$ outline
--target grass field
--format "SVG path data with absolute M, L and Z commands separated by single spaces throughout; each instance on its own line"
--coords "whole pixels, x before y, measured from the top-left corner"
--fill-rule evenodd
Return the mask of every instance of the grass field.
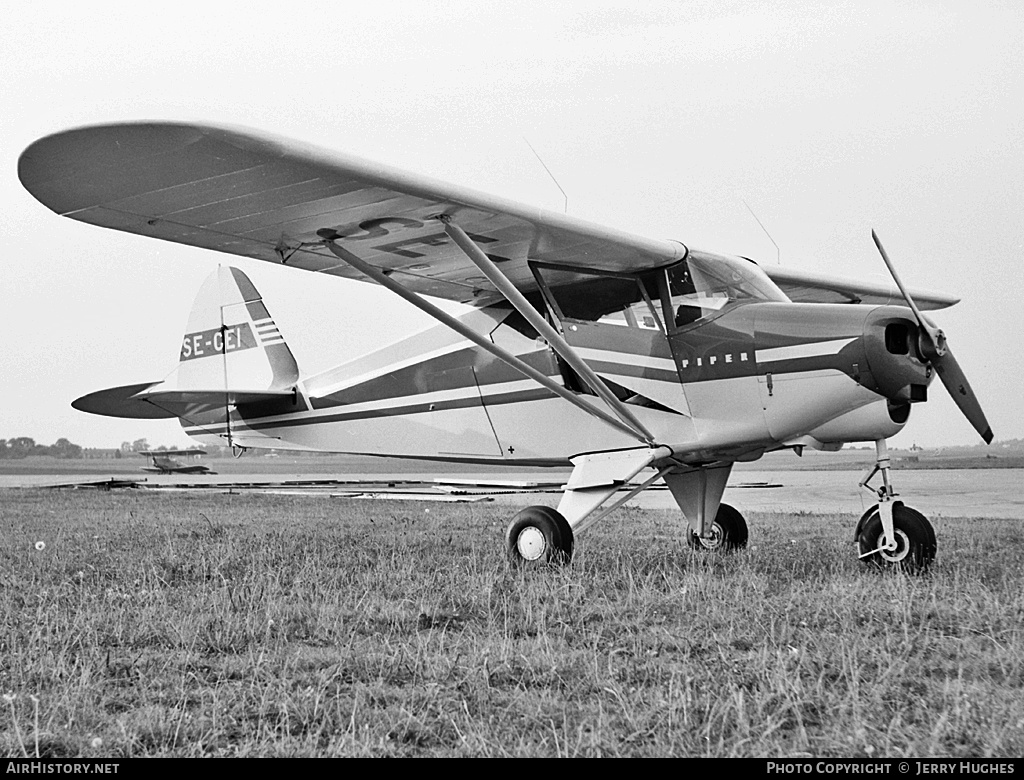
M 9 490 L 0 497 L 0 752 L 9 756 L 389 755 L 870 756 L 1021 756 L 1024 750 L 1024 532 L 1015 520 L 941 520 L 938 556 L 930 574 L 916 578 L 864 568 L 854 559 L 850 516 L 751 515 L 751 548 L 732 557 L 703 556 L 687 550 L 676 512 L 622 510 L 581 540 L 572 566 L 519 571 L 506 565 L 501 544 L 508 507 L 348 501 L 317 497 Z

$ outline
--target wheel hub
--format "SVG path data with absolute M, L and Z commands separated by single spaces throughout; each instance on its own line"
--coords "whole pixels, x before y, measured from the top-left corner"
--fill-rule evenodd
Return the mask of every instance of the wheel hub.
M 709 535 L 705 537 L 703 536 L 696 536 L 703 548 L 711 550 L 716 549 L 722 544 L 723 535 L 721 526 L 715 521 L 709 530 Z
M 895 549 L 885 549 L 882 535 L 878 538 L 879 552 L 880 556 L 885 560 L 892 563 L 898 563 L 904 560 L 909 554 L 911 545 L 909 539 L 906 534 L 902 529 L 896 528 L 894 530 L 896 545 Z
M 532 561 L 537 560 L 542 557 L 547 547 L 547 543 L 543 533 L 537 527 L 527 527 L 522 530 L 519 535 L 516 542 L 516 546 L 519 553 L 525 560 Z

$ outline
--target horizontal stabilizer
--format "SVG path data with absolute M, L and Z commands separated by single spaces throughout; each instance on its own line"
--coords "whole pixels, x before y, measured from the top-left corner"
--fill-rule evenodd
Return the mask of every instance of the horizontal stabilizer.
M 72 402 L 73 408 L 84 412 L 113 417 L 139 419 L 160 419 L 187 418 L 197 413 L 214 409 L 222 410 L 227 406 L 269 403 L 285 404 L 284 411 L 292 411 L 296 397 L 295 390 L 197 390 L 149 391 L 150 388 L 161 386 L 161 382 L 148 382 L 100 390 L 81 397 Z
M 174 413 L 158 406 L 137 395 L 160 382 L 144 382 L 142 383 L 111 388 L 93 392 L 83 396 L 72 402 L 72 407 L 77 410 L 93 414 L 113 417 L 139 419 L 168 419 L 178 417 Z

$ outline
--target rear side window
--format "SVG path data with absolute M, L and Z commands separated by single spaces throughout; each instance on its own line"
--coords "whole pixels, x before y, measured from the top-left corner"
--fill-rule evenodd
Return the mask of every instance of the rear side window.
M 561 318 L 586 321 L 630 328 L 661 330 L 660 320 L 652 300 L 658 300 L 658 295 L 656 284 L 648 283 L 645 287 L 637 277 L 625 276 L 608 276 L 581 272 L 577 272 L 572 282 L 549 289 Z M 541 276 L 545 277 L 545 269 L 541 269 Z

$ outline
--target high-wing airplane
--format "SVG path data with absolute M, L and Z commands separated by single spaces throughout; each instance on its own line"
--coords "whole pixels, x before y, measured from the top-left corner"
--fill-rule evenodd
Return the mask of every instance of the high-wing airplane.
M 187 464 L 176 460 L 174 456 L 185 456 L 204 455 L 207 451 L 197 448 L 184 449 L 147 451 L 139 451 L 139 454 L 149 458 L 152 465 L 141 468 L 144 471 L 165 474 L 214 474 L 208 466 L 201 464 Z
M 904 288 L 876 236 L 875 241 L 898 288 L 773 267 L 664 240 L 645 238 L 354 158 L 249 131 L 212 126 L 155 122 L 83 127 L 33 142 L 19 160 L 19 178 L 30 192 L 54 212 L 87 223 L 273 263 L 306 272 L 376 282 L 437 319 L 439 326 L 316 375 L 304 375 L 252 282 L 238 268 L 222 267 L 202 286 L 192 311 L 176 369 L 168 379 L 100 391 L 76 400 L 76 408 L 122 417 L 178 417 L 187 433 L 202 442 L 516 465 L 574 465 L 557 509 L 530 506 L 513 517 L 505 541 L 513 561 L 569 561 L 576 537 L 641 490 L 663 479 L 683 512 L 694 548 L 734 549 L 747 543 L 747 526 L 740 512 L 720 502 L 733 464 L 782 448 L 838 449 L 846 442 L 875 442 L 877 463 L 862 482 L 879 501 L 861 517 L 854 532 L 861 560 L 913 570 L 926 568 L 936 554 L 936 537 L 928 520 L 896 498 L 885 440 L 901 430 L 935 374 L 987 443 L 993 432 L 941 331 L 921 312 L 955 304 L 956 297 Z M 431 296 L 470 305 L 468 314 L 450 315 L 430 301 Z

